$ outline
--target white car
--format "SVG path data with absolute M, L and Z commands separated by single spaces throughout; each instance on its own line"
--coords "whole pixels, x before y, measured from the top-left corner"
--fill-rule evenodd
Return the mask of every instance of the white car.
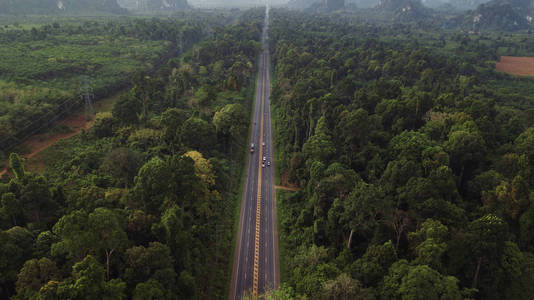
M 267 166 L 270 166 L 272 164 L 269 162 L 267 162 Z
M 262 168 L 266 167 L 265 166 L 264 162 L 263 164 L 262 162 Z
M 264 155 L 263 160 L 264 161 L 266 161 L 266 157 Z
M 265 142 L 262 142 L 262 146 L 265 146 Z

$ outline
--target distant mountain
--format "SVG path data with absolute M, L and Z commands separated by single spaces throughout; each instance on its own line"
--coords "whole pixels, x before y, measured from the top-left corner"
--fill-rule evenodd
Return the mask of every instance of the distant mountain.
M 187 0 L 117 0 L 118 4 L 123 7 L 128 9 L 135 10 L 148 10 L 152 11 L 157 10 L 161 10 L 186 9 L 190 7 Z
M 321 8 L 328 11 L 334 11 L 342 9 L 345 7 L 345 0 L 321 0 Z
M 479 5 L 476 10 L 467 13 L 461 17 L 460 23 L 464 28 L 477 31 L 478 30 L 498 30 L 509 31 L 533 28 L 534 7 L 531 0 L 492 0 L 492 1 Z
M 454 11 L 461 11 L 472 10 L 476 9 L 479 5 L 491 1 L 489 0 L 422 0 L 421 3 L 426 7 L 430 8 L 443 10 L 448 8 Z M 368 3 L 373 1 L 377 2 L 379 0 L 352 0 L 350 1 Z
M 11 14 L 50 14 L 66 12 L 69 13 L 100 12 L 119 14 L 127 12 L 117 4 L 117 0 L 15 0 L 17 1 L 9 0 L 0 0 L 0 13 Z
M 137 0 L 117 0 L 117 2 L 119 5 L 120 6 L 127 9 L 134 10 L 138 8 L 138 4 L 141 2 Z
M 448 2 L 457 9 L 462 10 L 471 10 L 475 9 L 480 5 L 489 2 L 489 0 L 452 0 Z
M 289 0 L 287 4 L 287 7 L 291 9 L 300 10 L 304 10 L 319 2 L 318 0 Z
M 345 2 L 345 6 L 348 7 L 361 9 L 364 8 L 370 8 L 374 7 L 378 4 L 378 0 L 346 0 Z
M 425 18 L 429 17 L 431 14 L 431 10 L 423 5 L 420 0 L 379 0 L 378 4 L 375 8 L 378 12 L 386 14 L 392 14 L 394 18 L 400 21 L 416 21 Z
M 304 10 L 316 12 L 330 12 L 342 9 L 345 7 L 345 0 L 290 0 L 287 5 L 290 9 Z

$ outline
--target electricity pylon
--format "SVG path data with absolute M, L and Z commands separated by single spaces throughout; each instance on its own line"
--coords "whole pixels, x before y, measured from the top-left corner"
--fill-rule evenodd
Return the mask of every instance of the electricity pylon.
M 82 84 L 80 88 L 80 98 L 84 101 L 85 111 L 85 116 L 86 120 L 90 120 L 92 117 L 94 113 L 93 107 L 94 95 L 92 87 L 90 87 L 89 83 L 89 79 L 87 75 L 84 75 Z

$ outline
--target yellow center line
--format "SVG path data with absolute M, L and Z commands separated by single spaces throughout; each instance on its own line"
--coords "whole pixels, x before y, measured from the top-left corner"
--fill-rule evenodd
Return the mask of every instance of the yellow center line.
M 263 64 L 262 84 L 261 105 L 260 130 L 260 141 L 259 145 L 258 145 L 260 149 L 259 153 L 258 174 L 257 199 L 256 223 L 255 232 L 255 242 L 254 261 L 253 288 L 252 293 L 254 297 L 258 297 L 258 288 L 259 266 L 259 247 L 260 233 L 261 211 L 261 198 L 262 176 L 263 150 L 263 133 L 264 111 L 265 80 L 265 54 L 262 54 Z

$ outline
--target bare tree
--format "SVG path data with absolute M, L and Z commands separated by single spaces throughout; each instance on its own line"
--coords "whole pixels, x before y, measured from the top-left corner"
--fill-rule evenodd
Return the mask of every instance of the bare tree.
M 398 250 L 400 240 L 406 228 L 409 223 L 409 218 L 406 212 L 402 210 L 398 209 L 393 210 L 393 215 L 392 226 L 395 232 L 396 238 L 396 250 Z

